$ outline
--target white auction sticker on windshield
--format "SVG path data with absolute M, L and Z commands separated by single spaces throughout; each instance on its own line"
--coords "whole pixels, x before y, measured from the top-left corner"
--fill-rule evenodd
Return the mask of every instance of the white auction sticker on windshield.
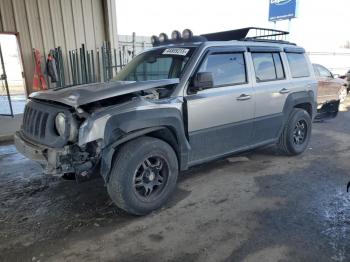
M 190 49 L 180 48 L 168 48 L 170 49 L 165 49 L 162 54 L 165 55 L 175 55 L 186 56 Z

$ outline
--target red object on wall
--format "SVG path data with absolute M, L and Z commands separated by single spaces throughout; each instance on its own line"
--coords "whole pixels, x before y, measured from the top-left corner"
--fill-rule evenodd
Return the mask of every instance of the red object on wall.
M 46 90 L 48 89 L 47 86 L 45 79 L 41 70 L 41 64 L 40 60 L 41 56 L 40 55 L 40 51 L 36 49 L 34 49 L 35 68 L 35 72 L 34 73 L 32 90 L 35 91 Z

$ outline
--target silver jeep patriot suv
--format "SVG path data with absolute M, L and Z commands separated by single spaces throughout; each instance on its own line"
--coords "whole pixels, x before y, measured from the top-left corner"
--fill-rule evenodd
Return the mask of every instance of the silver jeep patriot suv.
M 294 155 L 302 153 L 306 148 L 310 138 L 312 122 L 316 111 L 317 84 L 312 66 L 303 48 L 276 38 L 287 32 L 272 30 L 263 30 L 269 34 L 247 37 L 248 32 L 258 28 L 246 28 L 237 30 L 193 36 L 191 30 L 184 30 L 182 35 L 175 30 L 169 40 L 165 34 L 152 38 L 154 47 L 136 56 L 112 81 L 44 91 L 31 94 L 26 106 L 22 126 L 15 136 L 15 143 L 18 150 L 43 166 L 45 173 L 57 175 L 73 175 L 79 180 L 90 178 L 96 174 L 103 176 L 109 195 L 116 205 L 132 214 L 143 215 L 161 207 L 169 198 L 175 189 L 178 173 L 195 165 L 269 144 L 276 144 L 285 154 Z

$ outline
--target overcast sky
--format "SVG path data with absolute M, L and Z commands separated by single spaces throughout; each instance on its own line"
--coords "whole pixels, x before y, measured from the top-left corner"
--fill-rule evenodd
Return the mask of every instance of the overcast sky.
M 220 0 L 212 1 L 178 0 L 174 1 L 164 0 L 117 0 L 117 11 L 118 33 L 130 35 L 133 31 L 138 35 L 143 35 L 148 36 L 162 32 L 170 34 L 172 30 L 177 29 L 181 31 L 185 28 L 189 28 L 196 34 L 227 30 L 250 26 L 267 27 L 273 28 L 273 23 L 268 22 L 268 10 L 269 0 Z M 344 44 L 346 40 L 350 40 L 350 0 L 344 0 L 323 1 L 319 0 L 299 0 L 298 5 L 298 18 L 292 20 L 291 25 L 291 40 L 303 46 L 309 51 L 332 51 Z M 288 22 L 277 22 L 277 29 L 288 30 Z

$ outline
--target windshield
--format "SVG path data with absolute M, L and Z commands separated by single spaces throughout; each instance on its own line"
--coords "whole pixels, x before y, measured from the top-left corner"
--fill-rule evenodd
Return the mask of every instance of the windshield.
M 164 48 L 152 50 L 141 54 L 137 56 L 120 71 L 115 78 L 116 80 L 125 81 L 137 81 L 156 80 L 176 78 L 180 78 L 182 72 L 185 66 L 189 60 L 193 52 L 193 48 L 185 47 L 180 48 Z

